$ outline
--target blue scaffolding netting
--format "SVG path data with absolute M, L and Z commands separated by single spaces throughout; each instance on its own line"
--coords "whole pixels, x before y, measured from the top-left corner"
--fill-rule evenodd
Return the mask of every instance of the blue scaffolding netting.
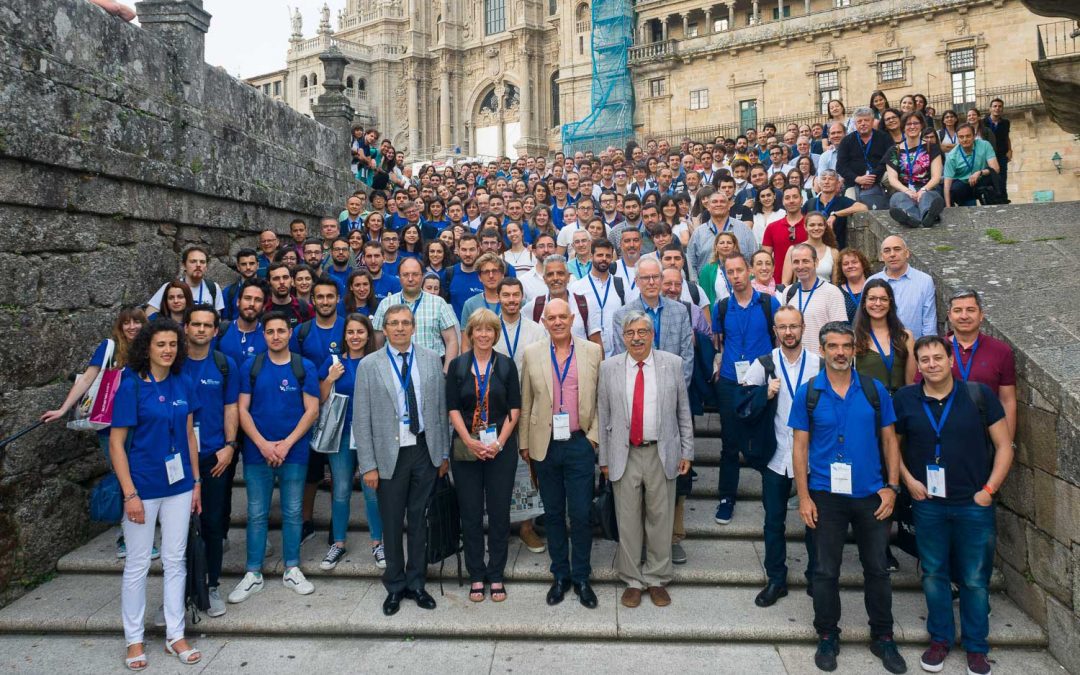
M 562 125 L 562 140 L 565 152 L 588 151 L 599 152 L 609 145 L 621 146 L 633 137 L 633 117 L 634 95 L 630 71 L 628 67 L 628 55 L 634 39 L 634 0 L 595 0 L 592 4 L 592 57 L 591 112 L 584 119 Z

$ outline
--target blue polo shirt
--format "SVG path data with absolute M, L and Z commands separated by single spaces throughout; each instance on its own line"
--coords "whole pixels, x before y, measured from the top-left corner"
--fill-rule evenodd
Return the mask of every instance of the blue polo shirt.
M 256 355 L 268 351 L 262 324 L 258 322 L 254 331 L 248 332 L 241 331 L 236 323 L 231 323 L 223 334 L 219 337 L 214 348 L 224 353 L 234 361 L 238 366 Z
M 723 347 L 720 373 L 720 377 L 735 382 L 737 378 L 735 363 L 739 361 L 752 361 L 760 356 L 770 353 L 773 348 L 772 335 L 760 303 L 760 293 L 755 290 L 747 307 L 742 307 L 733 296 L 729 299 L 723 326 L 720 325 L 719 301 L 713 309 L 713 332 L 723 336 Z M 768 299 L 771 305 L 773 314 L 780 309 L 780 304 L 773 296 Z
M 299 339 L 303 324 L 292 331 L 290 342 L 290 351 L 301 354 L 304 358 L 315 364 L 320 364 L 332 354 L 340 354 L 343 346 L 343 340 L 345 320 L 342 314 L 337 314 L 334 325 L 330 328 L 322 328 L 317 324 L 315 319 L 310 320 L 312 324 L 310 331 L 301 346 Z
M 862 390 L 859 378 L 852 373 L 851 384 L 845 397 L 840 398 L 829 383 L 826 372 L 822 370 L 817 376 L 799 387 L 793 400 L 788 424 L 793 430 L 811 431 L 810 419 L 807 414 L 807 387 L 813 387 L 821 392 L 814 412 L 813 427 L 809 443 L 809 490 L 831 492 L 831 464 L 841 458 L 852 465 L 852 497 L 859 498 L 871 496 L 883 487 L 881 455 L 874 427 L 875 419 L 873 408 Z M 880 382 L 874 380 L 881 406 L 881 425 L 883 429 L 896 423 L 896 416 L 888 392 Z
M 239 379 L 240 393 L 251 395 L 249 413 L 261 435 L 268 441 L 284 440 L 295 429 L 304 413 L 303 393 L 319 398 L 319 382 L 314 365 L 307 359 L 303 360 L 305 379 L 302 389 L 297 381 L 290 362 L 280 365 L 273 363 L 267 354 L 253 388 L 251 381 L 251 370 L 255 359 L 249 359 L 241 366 Z M 310 428 L 292 447 L 284 462 L 307 465 L 311 432 Z M 243 450 L 243 460 L 245 464 L 265 464 L 265 459 L 251 438 L 245 435 Z
M 951 504 L 970 504 L 974 496 L 988 480 L 993 468 L 993 449 L 985 429 L 1005 417 L 1003 408 L 991 389 L 982 383 L 970 383 L 981 388 L 986 412 L 985 421 L 963 382 L 955 379 L 953 394 L 954 400 L 941 434 L 941 465 L 945 468 L 946 497 L 932 499 Z M 904 386 L 894 396 L 897 432 L 905 437 L 903 460 L 908 471 L 925 486 L 927 465 L 934 464 L 937 437 L 923 407 L 924 402 L 928 405 L 935 420 L 940 421 L 947 399 L 939 400 L 925 395 L 922 383 Z
M 125 369 L 114 401 L 112 427 L 127 428 L 131 443 L 128 453 L 129 471 L 136 490 L 142 499 L 158 499 L 176 495 L 193 489 L 193 477 L 187 431 L 187 417 L 200 409 L 198 394 L 191 380 L 184 374 L 170 375 L 160 382 L 137 381 L 139 377 L 135 370 Z M 184 475 L 182 479 L 170 485 L 165 461 L 174 452 L 180 454 Z
M 228 373 L 227 377 L 220 371 L 214 357 L 210 354 L 202 360 L 197 360 L 187 357 L 182 366 L 182 373 L 190 379 L 196 389 L 201 406 L 194 416 L 194 423 L 197 428 L 200 455 L 212 454 L 224 447 L 226 442 L 224 426 L 224 406 L 237 403 L 239 391 L 239 372 L 235 360 L 225 355 Z

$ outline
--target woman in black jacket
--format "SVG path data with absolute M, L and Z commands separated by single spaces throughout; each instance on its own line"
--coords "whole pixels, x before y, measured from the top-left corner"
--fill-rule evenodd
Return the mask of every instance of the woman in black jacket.
M 515 428 L 520 414 L 521 398 L 518 374 L 513 360 L 493 350 L 500 335 L 501 322 L 493 311 L 481 309 L 470 316 L 465 327 L 466 342 L 473 347 L 450 362 L 446 378 L 447 406 L 455 434 L 451 463 L 459 499 L 465 560 L 471 583 L 469 599 L 479 603 L 485 598 L 485 584 L 490 584 L 492 601 L 501 602 L 507 597 L 504 581 L 510 525 L 510 501 L 516 473 L 518 458 Z M 484 560 L 485 547 L 483 517 L 486 509 L 488 517 L 487 564 Z

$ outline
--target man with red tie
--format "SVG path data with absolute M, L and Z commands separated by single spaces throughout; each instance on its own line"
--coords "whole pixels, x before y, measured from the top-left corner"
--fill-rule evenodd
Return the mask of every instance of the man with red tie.
M 620 601 L 627 608 L 638 607 L 646 590 L 655 606 L 668 606 L 671 600 L 666 588 L 673 575 L 671 542 L 676 495 L 675 476 L 689 472 L 694 452 L 692 420 L 681 355 L 653 349 L 654 328 L 652 319 L 643 311 L 634 309 L 623 318 L 621 331 L 626 351 L 603 362 L 600 369 L 597 409 L 600 425 L 599 463 L 602 473 L 612 481 L 620 539 L 615 571 L 627 586 Z M 646 549 L 644 563 L 641 554 L 643 542 Z

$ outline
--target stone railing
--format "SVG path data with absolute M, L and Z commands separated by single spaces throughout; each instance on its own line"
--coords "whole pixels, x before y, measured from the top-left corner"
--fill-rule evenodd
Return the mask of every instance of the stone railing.
M 675 52 L 675 40 L 664 41 L 630 47 L 629 53 L 629 61 L 632 64 L 674 56 Z

